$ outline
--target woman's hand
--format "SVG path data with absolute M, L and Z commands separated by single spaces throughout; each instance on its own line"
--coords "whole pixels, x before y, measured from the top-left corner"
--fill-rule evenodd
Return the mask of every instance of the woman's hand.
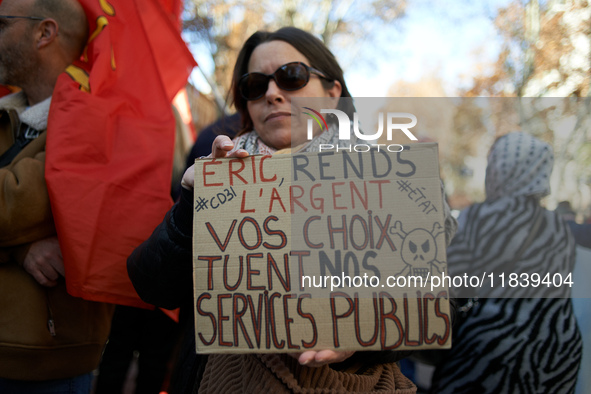
M 232 157 L 243 158 L 249 156 L 248 151 L 241 149 L 231 152 L 234 147 L 234 144 L 228 136 L 221 135 L 216 137 L 212 145 L 212 153 L 209 157 L 216 158 Z M 194 165 L 193 165 L 187 169 L 182 178 L 181 184 L 185 189 L 192 190 L 194 187 Z
M 243 158 L 249 156 L 248 151 L 241 149 L 231 152 L 234 146 L 233 142 L 228 136 L 222 135 L 218 135 L 215 139 L 212 145 L 212 152 L 211 157 L 216 158 L 230 157 L 234 157 Z M 230 154 L 227 153 L 232 152 Z
M 195 176 L 194 171 L 195 171 L 194 167 L 195 165 L 193 164 L 186 170 L 181 181 L 181 186 L 186 189 L 191 190 L 193 190 L 194 186 L 194 180 Z
M 308 351 L 301 353 L 290 353 L 291 356 L 297 359 L 300 364 L 311 367 L 319 367 L 328 364 L 341 362 L 352 356 L 354 353 L 354 351 L 344 351 L 324 350 L 319 351 Z

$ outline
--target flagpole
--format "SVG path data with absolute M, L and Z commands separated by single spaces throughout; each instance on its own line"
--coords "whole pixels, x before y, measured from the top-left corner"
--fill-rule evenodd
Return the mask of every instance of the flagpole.
M 222 96 L 222 95 L 217 85 L 203 70 L 201 67 L 196 67 L 209 85 L 211 89 L 215 101 L 218 108 L 223 115 L 229 115 L 226 103 Z

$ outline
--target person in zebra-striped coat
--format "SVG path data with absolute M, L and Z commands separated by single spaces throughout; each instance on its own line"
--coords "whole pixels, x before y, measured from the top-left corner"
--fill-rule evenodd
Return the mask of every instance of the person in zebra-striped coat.
M 573 310 L 568 286 L 509 287 L 507 281 L 503 289 L 498 282 L 488 293 L 489 297 L 470 301 L 471 308 L 461 308 L 464 317 L 455 329 L 451 348 L 445 360 L 438 365 L 433 376 L 431 389 L 433 393 L 573 393 L 582 353 L 582 343 Z M 510 133 L 498 139 L 493 146 L 489 155 L 486 176 L 486 201 L 471 206 L 460 215 L 458 232 L 447 251 L 449 272 L 454 275 L 463 274 L 501 273 L 534 274 L 560 274 L 563 279 L 573 270 L 575 251 L 574 240 L 565 222 L 556 213 L 540 207 L 540 199 L 550 192 L 549 179 L 553 163 L 553 154 L 549 145 L 525 133 Z

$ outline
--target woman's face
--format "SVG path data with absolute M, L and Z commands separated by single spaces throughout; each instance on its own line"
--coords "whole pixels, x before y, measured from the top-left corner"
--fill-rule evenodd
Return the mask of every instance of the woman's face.
M 309 81 L 302 89 L 291 91 L 286 91 L 279 88 L 273 79 L 269 80 L 267 91 L 260 99 L 247 102 L 247 108 L 255 129 L 262 140 L 268 145 L 277 149 L 282 149 L 290 147 L 292 143 L 291 126 L 292 115 L 291 110 L 291 97 L 340 97 L 341 91 L 341 85 L 337 80 L 328 91 L 322 85 L 320 77 L 315 74 L 311 73 Z M 284 41 L 275 40 L 258 45 L 253 51 L 248 64 L 248 72 L 258 72 L 266 74 L 272 74 L 282 65 L 292 62 L 302 62 L 310 66 L 309 60 L 292 46 Z M 305 135 L 300 142 L 294 135 L 294 142 L 300 143 L 305 141 Z

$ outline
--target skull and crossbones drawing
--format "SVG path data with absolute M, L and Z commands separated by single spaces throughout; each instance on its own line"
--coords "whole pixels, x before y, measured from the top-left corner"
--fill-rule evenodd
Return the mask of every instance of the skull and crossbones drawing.
M 445 232 L 442 226 L 438 222 L 434 223 L 432 231 L 430 232 L 422 228 L 417 228 L 407 233 L 403 230 L 401 221 L 397 221 L 390 231 L 391 233 L 398 236 L 403 241 L 400 250 L 402 259 L 406 265 L 397 275 L 410 276 L 410 275 L 426 277 L 430 271 L 431 276 L 445 272 L 445 262 L 437 260 L 438 248 L 437 250 L 436 238 Z

